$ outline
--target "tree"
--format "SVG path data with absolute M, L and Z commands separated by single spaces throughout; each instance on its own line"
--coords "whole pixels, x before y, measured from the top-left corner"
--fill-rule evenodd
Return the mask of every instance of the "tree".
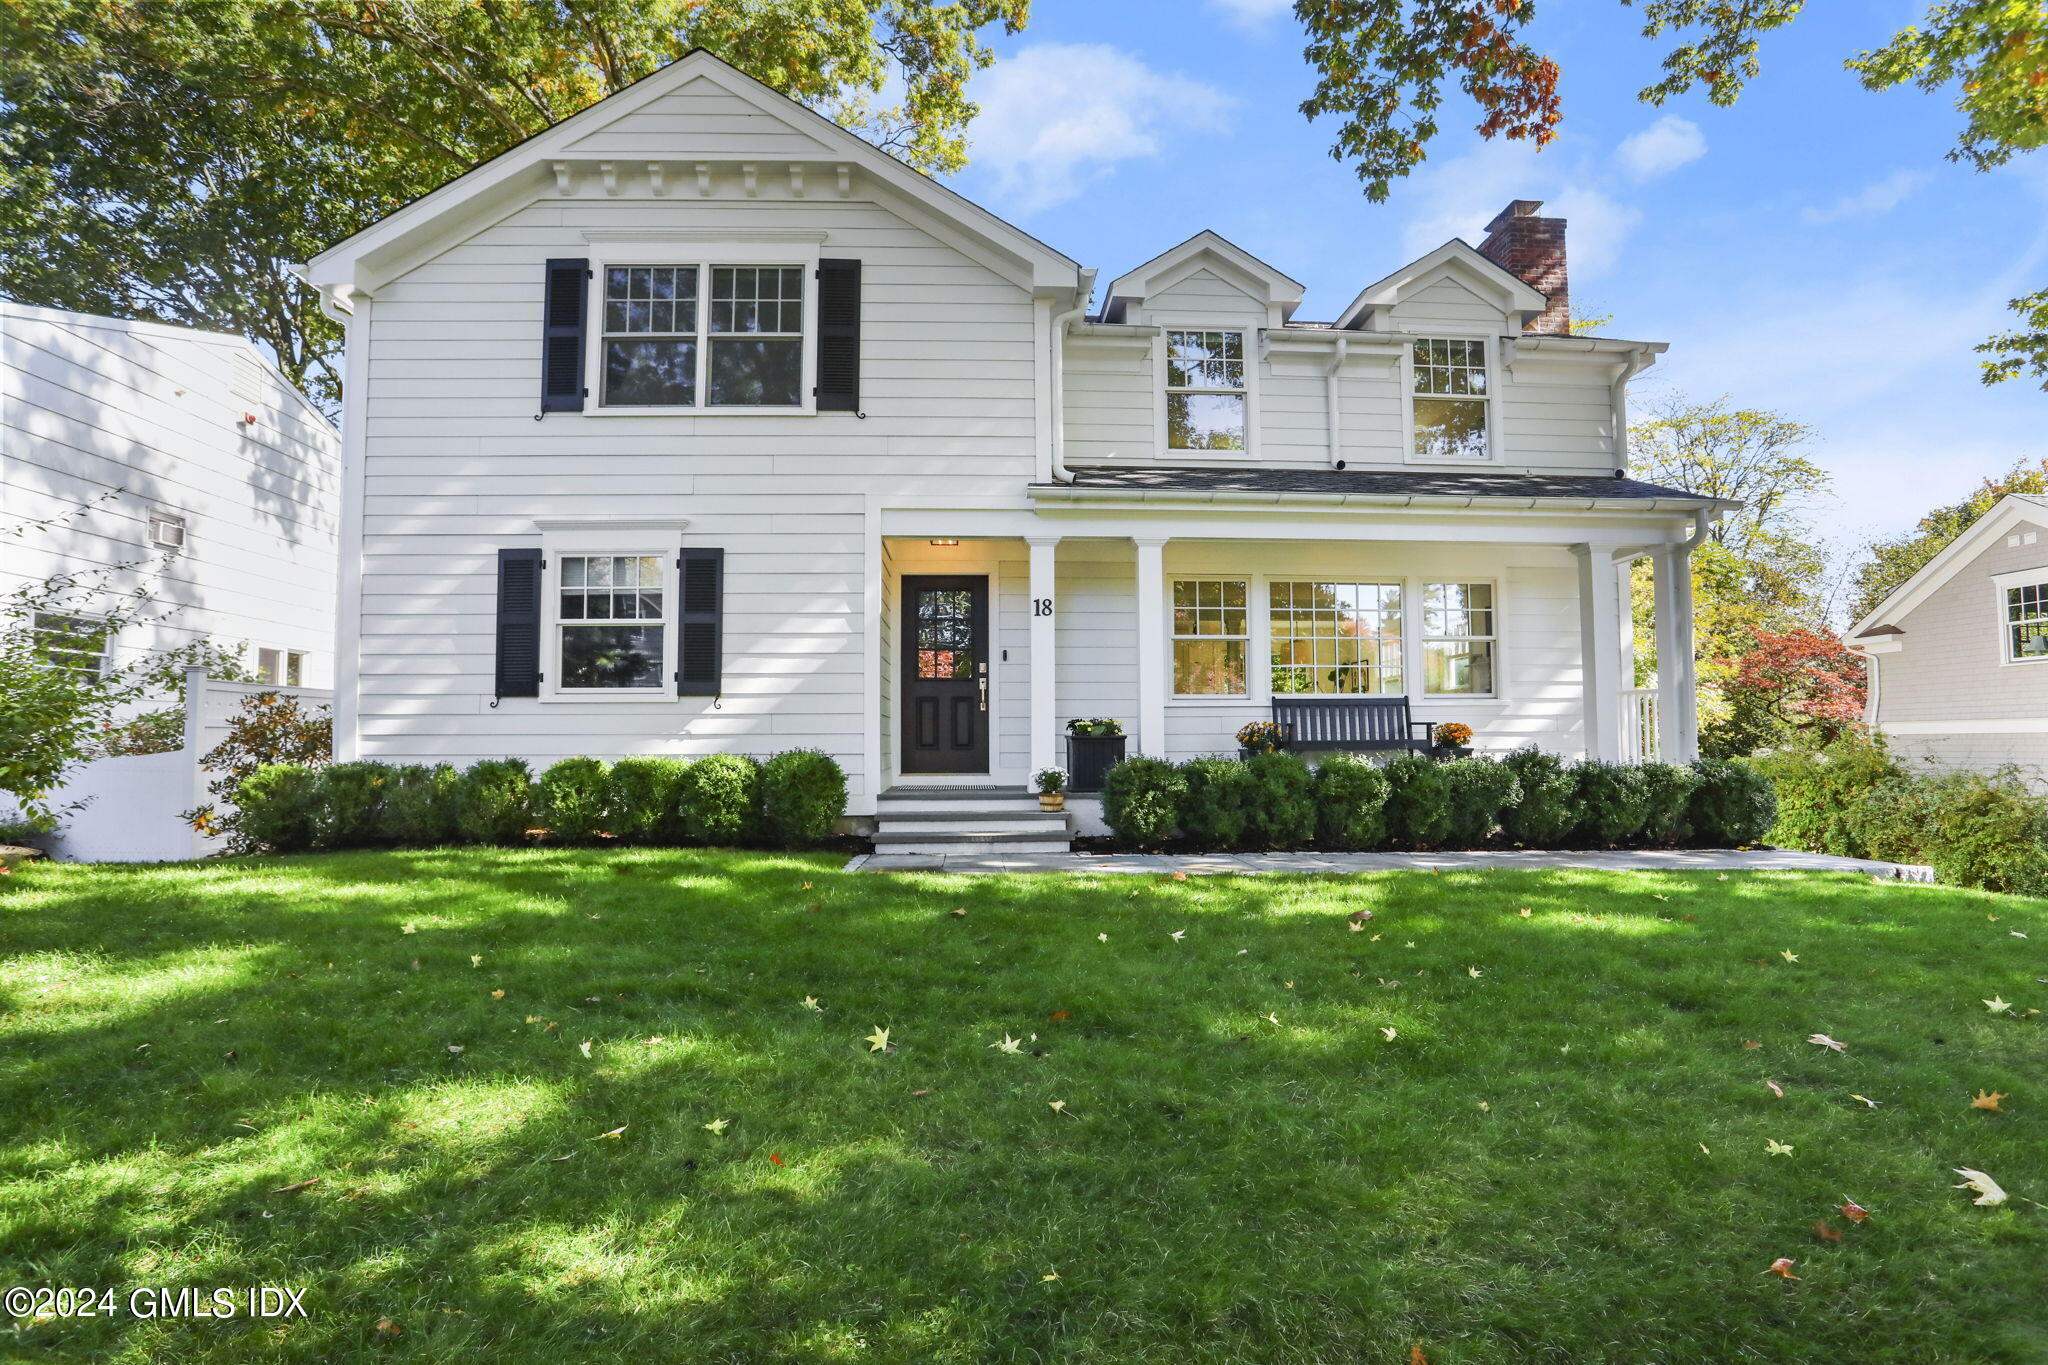
M 1530 0 L 1296 0 L 1294 12 L 1307 31 L 1306 57 L 1318 73 L 1318 85 L 1300 109 L 1307 117 L 1337 116 L 1333 158 L 1352 161 L 1370 199 L 1384 200 L 1394 179 L 1408 174 L 1425 159 L 1447 83 L 1455 83 L 1478 106 L 1480 135 L 1548 143 L 1563 117 L 1557 65 L 1527 40 L 1539 7 Z M 1944 0 L 1931 6 L 1923 24 L 1899 30 L 1886 45 L 1844 63 L 1873 92 L 1909 84 L 1930 91 L 1954 88 L 1964 125 L 1948 158 L 1987 171 L 2048 141 L 2048 5 L 2035 0 Z M 1715 105 L 1731 106 L 1759 70 L 1760 39 L 1798 17 L 1805 0 L 1620 0 L 1639 13 L 1644 37 L 1679 39 L 1662 60 L 1663 77 L 1638 93 L 1642 101 L 1657 105 L 1701 86 Z M 2048 388 L 2048 289 L 2011 301 L 2022 327 L 1981 344 L 1987 384 L 2029 374 Z
M 0 8 L 0 292 L 29 303 L 236 332 L 269 347 L 288 376 L 330 408 L 338 400 L 338 331 L 286 269 L 465 170 L 701 46 L 933 174 L 965 164 L 966 79 L 992 59 L 976 35 L 991 23 L 1021 31 L 1027 0 L 258 0 L 42 0 Z M 895 77 L 901 98 L 881 102 Z
M 1959 502 L 1937 507 L 1921 517 L 1912 531 L 1872 541 L 1865 549 L 1865 558 L 1855 571 L 1848 611 L 1850 621 L 1859 621 L 1993 507 L 2003 497 L 2011 493 L 2048 494 L 2048 457 L 2031 464 L 2021 461 L 1996 478 L 1986 479 Z
M 1724 686 L 1728 714 L 1721 724 L 1703 733 L 1703 744 L 1712 757 L 1745 755 L 1798 737 L 1823 746 L 1862 723 L 1865 698 L 1864 664 L 1832 632 L 1802 628 L 1784 632 L 1756 630 Z

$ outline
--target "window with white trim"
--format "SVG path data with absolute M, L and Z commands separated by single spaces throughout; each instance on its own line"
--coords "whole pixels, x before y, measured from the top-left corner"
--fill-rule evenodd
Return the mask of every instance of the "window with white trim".
M 805 266 L 794 264 L 606 264 L 601 271 L 600 347 L 601 401 L 603 407 L 714 408 L 800 407 L 804 404 Z
M 1272 694 L 1279 695 L 1397 695 L 1403 692 L 1403 589 L 1398 582 L 1356 583 L 1275 581 L 1268 584 Z
M 558 691 L 581 692 L 664 688 L 667 672 L 670 614 L 664 557 L 657 555 L 619 554 L 562 554 L 554 593 L 558 657 Z
M 2005 588 L 2007 658 L 2015 662 L 2048 659 L 2048 580 Z
M 259 648 L 257 652 L 257 673 L 261 681 L 288 686 L 302 686 L 304 656 L 302 652 L 271 648 Z
M 1167 331 L 1166 336 L 1166 407 L 1167 445 L 1171 451 L 1243 451 L 1246 447 L 1246 398 L 1244 333 L 1236 331 Z
M 1422 627 L 1424 694 L 1457 696 L 1492 695 L 1495 689 L 1496 606 L 1494 584 L 1487 582 L 1433 582 L 1425 584 Z
M 84 615 L 37 611 L 31 618 L 31 632 L 35 646 L 52 666 L 98 676 L 105 672 L 109 657 L 109 631 L 104 621 Z
M 1173 689 L 1176 696 L 1246 696 L 1249 629 L 1246 579 L 1174 579 L 1173 584 Z
M 1412 344 L 1411 409 L 1415 458 L 1431 461 L 1465 462 L 1489 460 L 1488 372 L 1485 339 L 1416 339 Z

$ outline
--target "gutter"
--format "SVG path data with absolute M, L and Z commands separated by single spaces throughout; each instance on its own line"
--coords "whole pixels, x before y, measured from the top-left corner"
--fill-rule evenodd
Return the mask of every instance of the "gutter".
M 1064 461 L 1064 369 L 1065 347 L 1069 329 L 1075 321 L 1085 316 L 1098 272 L 1093 268 L 1079 270 L 1077 281 L 1077 301 L 1075 306 L 1054 316 L 1051 323 L 1051 398 L 1052 402 L 1050 439 L 1051 477 L 1057 483 L 1070 484 L 1074 481 Z
M 1704 536 L 1704 524 L 1732 504 L 1689 499 L 1540 497 L 1478 494 L 1382 494 L 1323 492 L 1288 492 L 1242 489 L 1148 489 L 1077 487 L 1070 482 L 1057 486 L 1041 484 L 1028 486 L 1027 495 L 1037 502 L 1090 502 L 1177 505 L 1234 505 L 1326 507 L 1364 506 L 1429 508 L 1434 507 L 1544 511 L 1689 512 L 1695 517 L 1696 534 Z
M 1627 397 L 1627 387 L 1630 381 L 1654 363 L 1656 353 L 1642 346 L 1638 346 L 1628 351 L 1628 356 L 1610 386 L 1610 398 L 1614 424 L 1614 454 L 1617 473 L 1625 472 L 1629 464 L 1629 439 Z

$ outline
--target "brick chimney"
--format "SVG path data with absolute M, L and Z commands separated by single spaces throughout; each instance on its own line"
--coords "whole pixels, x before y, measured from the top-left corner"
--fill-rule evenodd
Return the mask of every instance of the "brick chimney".
M 1543 201 L 1515 199 L 1488 224 L 1486 237 L 1478 251 L 1546 296 L 1547 308 L 1525 324 L 1525 333 L 1558 335 L 1569 334 L 1570 322 L 1565 218 L 1537 216 Z

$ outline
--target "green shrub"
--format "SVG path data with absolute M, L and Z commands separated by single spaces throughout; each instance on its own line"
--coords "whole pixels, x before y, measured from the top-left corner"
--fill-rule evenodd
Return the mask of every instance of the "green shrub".
M 2043 842 L 2048 833 L 2048 800 L 2032 795 L 2010 770 L 1990 775 L 1957 772 L 1918 780 L 1913 784 L 1924 791 L 1931 820 L 1924 858 L 1943 882 L 1993 891 L 2037 896 L 2048 895 L 2048 851 Z
M 298 763 L 261 764 L 241 778 L 232 794 L 238 813 L 234 831 L 248 845 L 282 853 L 301 852 L 314 846 L 320 809 L 318 798 L 318 771 Z
M 362 848 L 378 841 L 381 831 L 380 812 L 384 791 L 394 771 L 384 763 L 353 761 L 328 765 L 318 771 L 315 793 L 316 811 L 314 841 L 317 847 L 328 849 Z
M 1294 753 L 1279 751 L 1255 754 L 1243 762 L 1250 785 L 1247 804 L 1246 839 L 1254 847 L 1288 850 L 1303 848 L 1314 839 L 1316 828 L 1313 773 L 1304 759 Z
M 521 759 L 480 760 L 464 772 L 457 789 L 456 822 L 458 833 L 467 841 L 486 844 L 521 844 L 531 822 L 531 772 Z
M 1406 753 L 1390 761 L 1384 770 L 1390 788 L 1386 805 L 1388 832 L 1394 842 L 1408 848 L 1439 848 L 1451 829 L 1451 788 L 1442 766 L 1426 756 Z
M 586 844 L 596 841 L 600 834 L 609 833 L 611 786 L 608 770 L 601 760 L 582 756 L 560 759 L 541 773 L 534 795 L 535 820 L 559 843 Z
M 1356 756 L 1339 753 L 1325 758 L 1317 768 L 1315 784 L 1318 836 L 1325 847 L 1342 850 L 1373 850 L 1384 846 L 1387 835 L 1385 808 L 1390 789 L 1388 779 L 1376 764 Z
M 1649 814 L 1648 790 L 1636 768 L 1589 758 L 1574 765 L 1572 772 L 1576 781 L 1579 821 L 1572 834 L 1573 841 L 1592 847 L 1610 848 L 1627 844 L 1640 833 Z
M 610 831 L 623 842 L 646 845 L 671 845 L 686 842 L 676 803 L 676 787 L 688 766 L 687 761 L 663 757 L 626 757 L 613 763 L 610 773 Z
M 676 805 L 686 836 L 691 842 L 723 846 L 740 845 L 758 839 L 761 797 L 761 765 L 745 755 L 713 754 L 692 762 L 677 782 Z
M 1177 824 L 1179 807 L 1185 793 L 1185 781 L 1174 765 L 1151 757 L 1133 756 L 1114 764 L 1105 776 L 1102 801 L 1104 820 L 1123 843 L 1138 845 L 1156 845 L 1171 835 Z
M 1647 845 L 1666 846 L 1679 842 L 1684 835 L 1692 795 L 1701 779 L 1691 768 L 1660 762 L 1645 762 L 1637 770 L 1644 784 L 1647 812 L 1639 836 L 1640 842 Z
M 1692 794 L 1688 816 L 1691 843 L 1712 847 L 1741 847 L 1756 843 L 1774 825 L 1777 804 L 1770 781 L 1750 765 L 1740 760 L 1701 759 L 1692 766 L 1701 782 Z
M 1561 758 L 1530 747 L 1512 752 L 1500 764 L 1516 778 L 1520 797 L 1500 812 L 1502 835 L 1511 842 L 1532 848 L 1556 847 L 1565 841 L 1579 822 L 1577 780 Z
M 1520 800 L 1520 786 L 1513 772 L 1495 760 L 1470 756 L 1442 765 L 1442 773 L 1449 789 L 1449 822 L 1439 846 L 1456 850 L 1479 847 L 1493 834 L 1502 812 Z
M 1246 764 L 1231 758 L 1212 756 L 1193 759 L 1179 767 L 1185 787 L 1178 814 L 1179 825 L 1186 838 L 1202 849 L 1222 850 L 1240 847 L 1245 834 L 1253 785 Z
M 397 768 L 387 783 L 379 813 L 379 832 L 384 840 L 401 846 L 430 847 L 452 843 L 457 836 L 456 817 L 460 774 L 449 764 L 431 766 L 415 765 Z
M 1906 783 L 1910 776 L 1891 757 L 1880 740 L 1847 735 L 1824 748 L 1800 746 L 1778 750 L 1753 760 L 1753 767 L 1770 781 L 1777 797 L 1777 816 L 1768 834 L 1773 843 L 1794 848 L 1851 857 L 1874 857 L 1870 838 L 1883 835 L 1882 826 L 1870 827 L 1868 802 L 1878 788 Z
M 820 847 L 832 836 L 835 822 L 846 812 L 847 788 L 844 772 L 833 758 L 819 750 L 799 749 L 773 755 L 761 771 L 761 804 L 763 824 L 768 838 L 783 848 Z

